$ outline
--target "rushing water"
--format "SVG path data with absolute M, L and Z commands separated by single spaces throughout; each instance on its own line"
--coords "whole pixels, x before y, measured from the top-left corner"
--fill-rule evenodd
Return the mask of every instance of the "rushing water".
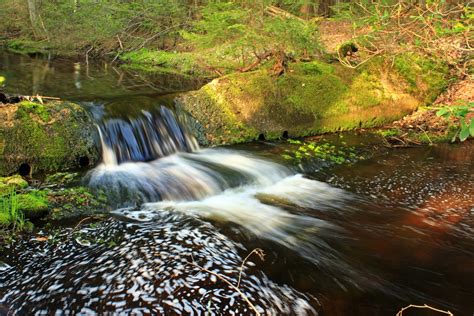
M 261 143 L 223 148 L 200 149 L 182 114 L 168 107 L 158 106 L 134 111 L 133 116 L 108 114 L 98 120 L 104 161 L 85 176 L 84 181 L 93 188 L 106 191 L 117 208 L 106 220 L 74 230 L 66 225 L 63 230 L 43 232 L 51 234 L 49 243 L 32 237 L 14 244 L 1 257 L 6 263 L 0 276 L 0 314 L 10 311 L 19 314 L 91 314 L 95 313 L 154 314 L 251 314 L 253 310 L 240 294 L 222 278 L 240 289 L 261 314 L 392 315 L 407 304 L 428 304 L 451 311 L 456 315 L 471 315 L 474 310 L 472 278 L 474 274 L 474 171 L 472 143 L 392 150 L 375 149 L 372 158 L 354 164 L 321 169 L 317 162 L 295 167 L 286 163 L 279 157 L 286 144 Z M 255 248 L 262 248 L 266 254 L 263 262 L 254 254 L 244 267 L 239 285 L 240 268 L 244 259 Z M 359 144 L 368 139 L 360 136 L 346 136 L 345 141 Z

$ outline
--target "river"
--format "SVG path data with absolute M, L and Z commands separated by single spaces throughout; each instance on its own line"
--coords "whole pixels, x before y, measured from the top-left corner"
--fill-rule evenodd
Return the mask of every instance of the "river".
M 0 280 L 0 314 L 9 311 L 19 315 L 82 314 L 105 314 L 116 313 L 140 315 L 173 314 L 238 314 L 353 315 L 392 315 L 408 304 L 428 304 L 461 315 L 471 315 L 474 310 L 474 183 L 473 142 L 393 149 L 383 147 L 375 136 L 359 133 L 324 136 L 325 141 L 338 145 L 352 146 L 365 157 L 353 163 L 338 165 L 313 158 L 297 165 L 281 157 L 292 146 L 285 141 L 255 143 L 214 148 L 200 148 L 185 118 L 173 105 L 173 93 L 198 88 L 202 81 L 168 75 L 148 77 L 102 63 L 86 65 L 64 60 L 48 60 L 2 54 L 0 58 L 0 74 L 7 78 L 6 92 L 55 96 L 81 103 L 93 113 L 101 133 L 103 162 L 83 175 L 83 181 L 93 189 L 105 190 L 116 210 L 100 222 L 79 228 L 83 238 L 71 238 L 71 232 L 77 223 L 57 223 L 53 242 L 44 243 L 27 236 L 3 251 Z M 242 265 L 245 257 L 255 249 L 265 254 L 262 259 L 255 253 Z M 47 232 L 50 227 L 38 227 Z

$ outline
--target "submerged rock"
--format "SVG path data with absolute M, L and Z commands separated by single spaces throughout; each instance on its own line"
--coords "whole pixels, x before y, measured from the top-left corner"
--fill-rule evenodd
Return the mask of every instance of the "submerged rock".
M 415 60 L 411 56 L 401 59 L 392 67 L 382 59 L 375 59 L 357 70 L 345 68 L 338 64 L 330 64 L 316 61 L 292 64 L 284 75 L 276 77 L 266 70 L 233 74 L 216 79 L 199 90 L 183 94 L 178 99 L 184 109 L 191 113 L 202 126 L 207 140 L 210 144 L 238 143 L 258 139 L 274 139 L 282 137 L 298 137 L 365 127 L 375 127 L 396 120 L 413 111 L 419 106 L 432 101 L 440 92 L 444 86 L 447 69 L 434 63 L 417 65 L 416 61 L 422 63 L 422 59 L 416 59 L 411 67 L 403 62 Z
M 43 104 L 27 101 L 22 101 L 15 104 L 6 104 L 0 108 L 0 175 L 6 175 L 18 172 L 23 175 L 27 175 L 41 172 L 71 169 L 95 163 L 99 157 L 94 141 L 96 131 L 89 113 L 79 105 L 63 101 L 54 101 Z

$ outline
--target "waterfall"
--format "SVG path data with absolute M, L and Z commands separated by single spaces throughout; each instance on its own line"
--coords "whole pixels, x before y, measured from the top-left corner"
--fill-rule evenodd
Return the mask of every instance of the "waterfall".
M 141 116 L 131 119 L 108 119 L 98 124 L 102 148 L 103 162 L 88 174 L 89 185 L 94 188 L 99 188 L 114 196 L 116 201 L 133 200 L 141 202 L 170 201 L 186 201 L 200 199 L 220 193 L 227 189 L 244 185 L 270 185 L 292 173 L 289 169 L 281 165 L 254 157 L 248 153 L 222 149 L 210 149 L 200 150 L 197 142 L 186 121 L 167 108 L 163 106 L 157 112 L 153 113 L 143 111 Z
M 298 251 L 302 255 L 317 264 L 332 267 L 344 265 L 338 254 L 325 242 L 316 238 L 309 243 L 304 234 L 317 232 L 332 238 L 341 235 L 340 228 L 323 220 L 302 214 L 295 214 L 287 210 L 283 205 L 293 205 L 298 207 L 336 210 L 346 204 L 348 197 L 347 193 L 321 182 L 308 179 L 285 166 L 268 160 L 256 157 L 245 151 L 220 148 L 199 149 L 189 128 L 169 109 L 162 107 L 158 113 L 152 114 L 145 111 L 141 117 L 126 121 L 115 119 L 104 122 L 99 126 L 103 147 L 103 163 L 88 174 L 89 186 L 106 191 L 121 207 L 114 213 L 139 221 L 153 221 L 164 212 L 172 211 L 190 216 L 237 224 L 245 228 L 250 233 Z M 125 200 L 131 203 L 132 208 L 123 208 Z M 347 274 L 352 274 L 351 269 L 346 267 Z
M 101 141 L 103 156 L 103 163 L 106 165 L 116 165 L 124 162 L 137 161 L 149 161 L 179 152 L 192 152 L 199 149 L 196 139 L 185 125 L 180 123 L 175 113 L 166 107 L 162 106 L 158 112 L 154 113 L 143 111 L 140 117 L 126 120 L 122 119 L 111 119 L 103 121 L 98 127 Z

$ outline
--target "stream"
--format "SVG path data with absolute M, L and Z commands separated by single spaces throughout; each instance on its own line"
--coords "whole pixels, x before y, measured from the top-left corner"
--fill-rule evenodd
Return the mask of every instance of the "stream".
M 429 304 L 461 316 L 474 313 L 474 142 L 408 148 L 389 149 L 377 145 L 381 141 L 362 133 L 323 136 L 326 140 L 335 143 L 343 142 L 362 151 L 371 149 L 367 158 L 351 164 L 336 165 L 314 160 L 296 166 L 282 158 L 282 152 L 292 147 L 286 142 L 262 142 L 213 148 L 200 148 L 185 117 L 173 107 L 173 93 L 198 88 L 202 81 L 168 75 L 148 77 L 105 64 L 84 65 L 64 60 L 48 60 L 0 54 L 0 74 L 7 78 L 6 92 L 57 96 L 83 104 L 94 114 L 100 131 L 103 162 L 83 175 L 83 182 L 93 189 L 104 190 L 116 209 L 104 220 L 78 228 L 84 238 L 70 238 L 77 223 L 60 223 L 51 242 L 40 242 L 34 237 L 25 237 L 9 247 L 1 256 L 0 277 L 0 314 L 34 315 L 105 314 L 160 315 L 201 315 L 208 314 L 245 315 L 259 313 L 269 315 L 392 315 L 408 304 Z M 255 253 L 241 265 L 252 249 L 262 249 L 263 260 Z M 437 315 L 429 312 L 410 313 L 405 315 Z

